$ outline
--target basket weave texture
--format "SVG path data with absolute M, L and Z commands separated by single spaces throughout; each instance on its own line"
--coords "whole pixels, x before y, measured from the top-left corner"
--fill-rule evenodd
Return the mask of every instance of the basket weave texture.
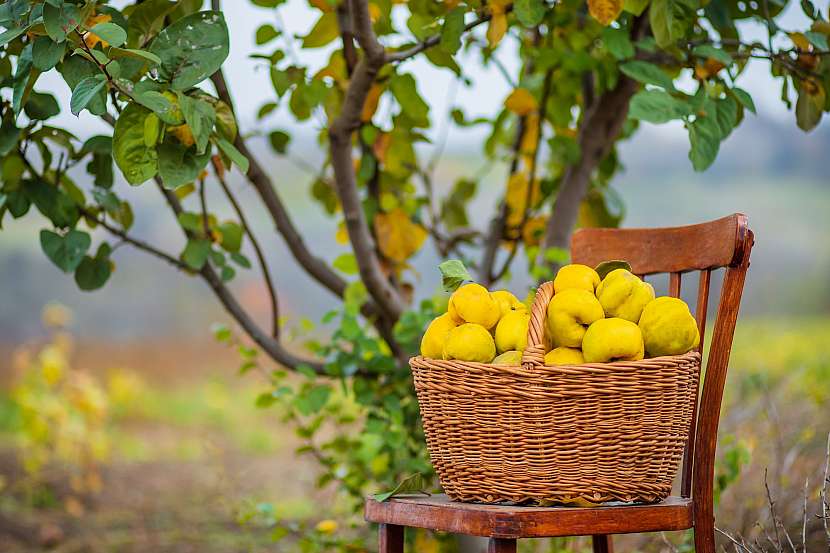
M 540 286 L 531 310 L 528 344 L 520 367 L 413 357 L 410 362 L 431 460 L 448 497 L 460 501 L 535 503 L 570 503 L 578 500 L 591 501 L 657 502 L 669 495 L 690 428 L 698 384 L 700 361 L 699 352 L 627 362 L 552 367 L 544 365 L 546 308 L 553 293 L 552 282 Z

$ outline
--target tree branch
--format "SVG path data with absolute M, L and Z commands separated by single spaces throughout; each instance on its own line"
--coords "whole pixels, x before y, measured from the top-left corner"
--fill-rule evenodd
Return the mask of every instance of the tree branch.
M 440 43 L 441 35 L 436 34 L 407 49 L 391 53 L 388 56 L 389 61 L 395 63 L 401 62 L 407 60 L 432 47 Z M 479 17 L 473 21 L 465 25 L 463 32 L 467 32 L 491 20 L 492 14 L 486 14 Z M 513 8 L 512 4 L 505 9 L 505 13 L 510 13 Z
M 365 100 L 378 72 L 386 60 L 385 50 L 374 34 L 369 17 L 367 0 L 352 0 L 352 14 L 356 37 L 364 52 L 363 58 L 358 62 L 349 84 L 340 114 L 329 126 L 330 152 L 338 195 L 342 207 L 347 230 L 356 257 L 361 278 L 370 294 L 386 317 L 395 322 L 404 310 L 404 302 L 399 292 L 387 279 L 380 264 L 358 192 L 352 157 L 352 134 L 360 127 L 361 121 L 360 117 Z
M 620 79 L 614 88 L 605 92 L 585 111 L 578 131 L 577 138 L 581 154 L 579 161 L 567 168 L 563 176 L 559 191 L 555 198 L 552 213 L 546 226 L 545 234 L 536 264 L 543 265 L 546 261 L 543 253 L 550 248 L 567 249 L 577 217 L 579 207 L 589 188 L 591 176 L 601 160 L 608 155 L 626 119 L 630 100 L 639 88 L 639 83 L 621 74 Z M 634 20 L 631 33 L 633 41 L 639 40 L 648 29 L 647 12 Z
M 270 303 L 272 320 L 272 337 L 278 340 L 280 332 L 279 310 L 278 297 L 273 282 L 268 265 L 260 245 L 249 224 L 240 205 L 232 193 L 222 174 L 223 169 L 217 166 L 217 161 L 214 162 L 215 175 L 227 198 L 236 213 L 242 227 L 250 240 L 256 256 L 268 291 Z
M 258 346 L 277 362 L 289 368 L 295 368 L 301 365 L 307 365 L 317 374 L 326 375 L 323 365 L 319 362 L 298 357 L 289 351 L 277 340 L 264 333 L 257 324 L 237 301 L 209 263 L 205 263 L 199 273 L 207 283 L 226 310 L 237 322 Z M 169 206 L 176 216 L 182 213 L 183 209 L 176 195 L 171 191 L 164 188 L 158 177 L 154 177 L 156 184 Z M 181 229 L 189 239 L 190 234 L 186 229 Z

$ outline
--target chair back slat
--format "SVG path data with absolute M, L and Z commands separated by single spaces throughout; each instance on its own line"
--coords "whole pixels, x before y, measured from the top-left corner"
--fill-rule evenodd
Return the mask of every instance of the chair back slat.
M 711 517 L 712 491 L 717 430 L 729 356 L 753 238 L 744 214 L 735 214 L 710 222 L 680 227 L 645 229 L 580 229 L 574 233 L 571 244 L 572 262 L 594 266 L 604 261 L 617 259 L 629 262 L 634 273 L 641 277 L 661 273 L 669 273 L 669 296 L 680 297 L 683 272 L 699 271 L 697 298 L 694 314 L 701 334 L 699 350 L 703 356 L 707 313 L 712 270 L 726 268 L 719 301 L 702 394 L 695 404 L 689 439 L 684 454 L 681 479 L 681 496 L 693 498 L 703 520 Z
M 679 298 L 681 290 L 681 272 L 671 272 L 669 280 L 669 295 L 672 297 Z

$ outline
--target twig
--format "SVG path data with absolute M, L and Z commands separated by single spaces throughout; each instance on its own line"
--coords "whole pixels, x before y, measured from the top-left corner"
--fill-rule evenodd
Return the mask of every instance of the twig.
M 228 199 L 236 213 L 241 225 L 248 236 L 254 249 L 269 295 L 272 319 L 272 337 L 278 340 L 280 332 L 279 317 L 278 298 L 269 269 L 259 242 L 253 232 L 241 207 L 231 191 L 215 162 L 214 161 L 215 174 L 218 181 Z
M 821 516 L 826 537 L 828 548 L 830 548 L 830 499 L 828 499 L 828 487 L 830 487 L 830 433 L 828 433 L 827 445 L 826 447 L 824 473 L 824 479 L 820 493 L 820 497 L 822 505 L 822 514 Z

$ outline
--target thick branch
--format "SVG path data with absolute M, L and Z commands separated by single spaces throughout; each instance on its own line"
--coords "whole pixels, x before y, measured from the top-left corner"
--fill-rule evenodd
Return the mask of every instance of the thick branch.
M 550 248 L 567 249 L 573 229 L 577 219 L 578 209 L 588 190 L 592 174 L 602 159 L 607 156 L 619 134 L 627 117 L 630 100 L 640 86 L 637 82 L 621 74 L 616 86 L 602 94 L 584 113 L 577 137 L 581 155 L 579 161 L 565 169 L 559 191 L 554 202 L 552 214 L 547 223 L 544 238 L 537 261 L 540 265 L 546 262 L 544 252 Z M 647 22 L 645 14 L 634 20 L 632 31 L 633 39 L 638 40 L 646 30 Z
M 381 267 L 359 195 L 352 158 L 352 135 L 360 127 L 361 121 L 360 117 L 365 100 L 378 72 L 385 62 L 385 52 L 375 36 L 371 26 L 366 0 L 352 0 L 352 13 L 356 37 L 364 52 L 364 57 L 359 61 L 351 78 L 340 114 L 329 126 L 330 152 L 337 190 L 350 240 L 356 257 L 361 278 L 370 294 L 386 317 L 395 322 L 404 310 L 404 303 L 398 291 L 388 280 Z

